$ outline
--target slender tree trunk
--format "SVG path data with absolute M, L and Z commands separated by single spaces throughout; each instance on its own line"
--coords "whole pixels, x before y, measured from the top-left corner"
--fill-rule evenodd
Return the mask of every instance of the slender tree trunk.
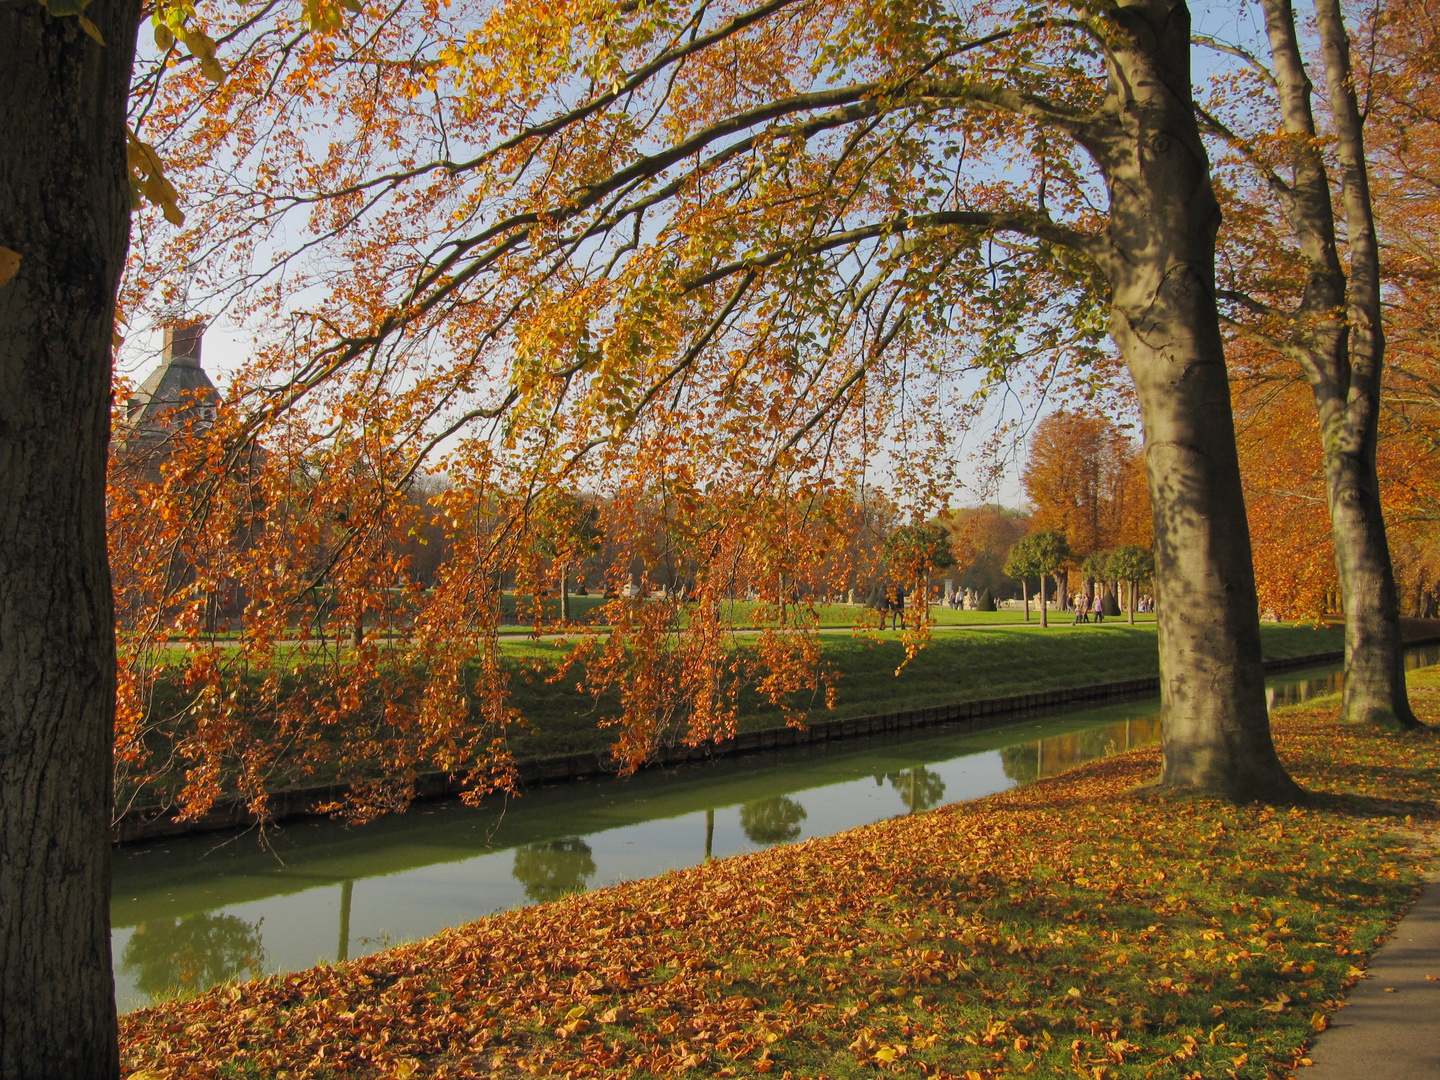
M 1342 714 L 1349 720 L 1407 729 L 1421 726 L 1409 704 L 1404 674 L 1404 646 L 1399 624 L 1399 598 L 1383 518 L 1376 465 L 1379 408 L 1384 351 L 1378 245 L 1363 142 L 1363 123 L 1355 94 L 1348 41 L 1339 0 L 1315 0 L 1331 111 L 1335 122 L 1351 268 L 1348 297 L 1350 368 L 1347 420 L 1332 452 L 1327 440 L 1327 482 L 1346 621 L 1346 673 Z
M 115 293 L 128 242 L 129 206 L 124 120 L 139 9 L 135 0 L 99 0 L 87 12 L 108 44 L 104 48 L 85 34 L 75 18 L 54 18 L 32 0 L 13 0 L 0 5 L 0 242 L 21 256 L 18 276 L 0 288 L 0 1077 L 76 1080 L 117 1076 L 118 1059 L 109 920 L 110 831 L 115 675 L 114 621 L 105 532 L 105 477 L 111 384 L 110 353 Z
M 1025 616 L 1025 620 L 1028 624 L 1030 620 L 1030 606 L 1028 590 L 1028 581 L 1022 578 L 1022 592 Z
M 1399 599 L 1381 506 L 1376 457 L 1384 342 L 1381 318 L 1378 251 L 1364 155 L 1362 124 L 1353 88 L 1347 37 L 1337 1 L 1315 0 L 1339 155 L 1351 266 L 1348 279 L 1338 251 L 1332 193 L 1325 163 L 1316 143 L 1310 84 L 1296 34 L 1291 0 L 1263 0 L 1284 127 L 1294 137 L 1294 178 L 1287 205 L 1303 258 L 1311 271 L 1300 308 L 1297 344 L 1319 417 L 1334 545 L 1346 624 L 1346 678 L 1341 714 L 1348 719 L 1390 727 L 1420 727 L 1409 704 L 1403 671 L 1404 646 L 1399 624 Z
M 1144 0 L 1118 8 L 1116 16 L 1132 36 L 1112 54 L 1109 105 L 1117 117 L 1113 131 L 1091 147 L 1107 176 L 1111 202 L 1110 239 L 1111 332 L 1134 380 L 1142 410 L 1147 476 L 1154 522 L 1162 710 L 1162 786 L 1216 792 L 1237 800 L 1287 801 L 1302 796 L 1274 750 L 1265 704 L 1256 591 L 1214 284 L 1215 239 L 1220 217 L 1191 99 L 1189 15 L 1184 3 Z
M 560 594 L 560 616 L 562 621 L 568 623 L 571 617 L 570 595 L 568 581 L 568 566 L 562 566 L 560 572 L 559 588 Z
M 1045 579 L 1046 575 L 1042 573 L 1040 576 L 1040 582 L 1039 605 L 1042 623 L 1042 627 L 1048 627 L 1048 611 L 1046 597 Z

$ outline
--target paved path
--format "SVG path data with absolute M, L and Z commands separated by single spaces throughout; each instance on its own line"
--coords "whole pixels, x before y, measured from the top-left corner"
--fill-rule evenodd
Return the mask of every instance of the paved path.
M 1350 991 L 1348 1005 L 1332 1015 L 1331 1027 L 1318 1038 L 1310 1054 L 1314 1067 L 1299 1071 L 1297 1080 L 1440 1080 L 1440 881 L 1432 881 L 1398 926 L 1393 937 L 1372 957 L 1367 976 Z

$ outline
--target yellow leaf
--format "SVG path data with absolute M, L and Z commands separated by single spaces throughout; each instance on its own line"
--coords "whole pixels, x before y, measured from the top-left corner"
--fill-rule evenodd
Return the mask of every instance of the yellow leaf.
M 225 82 L 227 74 L 224 68 L 213 56 L 201 58 L 200 65 L 200 70 L 205 77 L 218 85 Z
M 21 261 L 21 255 L 5 246 L 0 246 L 0 287 L 2 287 L 18 273 Z
M 81 27 L 85 32 L 88 35 L 100 45 L 104 46 L 105 42 L 98 28 L 93 22 L 83 15 L 80 15 L 78 20 Z
M 174 35 L 170 29 L 165 24 L 161 24 L 154 27 L 154 39 L 157 47 L 163 50 L 168 50 L 174 45 L 175 39 Z
M 168 200 L 161 203 L 163 215 L 167 221 L 176 226 L 183 226 L 185 219 L 185 215 L 174 201 Z
M 216 43 L 202 31 L 181 26 L 175 30 L 176 36 L 184 43 L 191 54 L 201 60 L 214 58 L 216 47 Z

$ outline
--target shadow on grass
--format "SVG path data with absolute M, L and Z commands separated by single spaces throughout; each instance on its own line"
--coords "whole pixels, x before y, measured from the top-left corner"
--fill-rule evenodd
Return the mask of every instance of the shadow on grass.
M 1310 791 L 1309 808 L 1341 816 L 1359 819 L 1402 819 L 1409 817 L 1430 821 L 1440 821 L 1440 809 L 1433 802 L 1360 795 L 1329 791 Z M 1393 770 L 1398 776 L 1408 775 L 1408 770 Z M 1375 770 L 1376 775 L 1384 775 L 1392 770 Z

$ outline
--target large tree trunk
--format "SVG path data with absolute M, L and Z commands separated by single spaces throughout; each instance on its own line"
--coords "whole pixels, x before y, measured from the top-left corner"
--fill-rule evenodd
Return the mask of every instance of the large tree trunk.
M 0 8 L 0 242 L 21 256 L 18 276 L 0 288 L 0 1078 L 114 1078 L 118 1065 L 109 918 L 110 830 L 115 673 L 114 626 L 105 534 L 105 470 L 109 433 L 110 353 L 115 293 L 127 246 L 129 218 L 124 119 L 138 15 L 136 0 L 100 0 L 87 11 L 108 43 L 104 48 L 85 34 L 76 18 L 53 18 L 32 0 L 11 0 Z
M 1122 6 L 1117 13 L 1133 37 L 1111 59 L 1110 102 L 1118 128 L 1094 150 L 1108 177 L 1111 203 L 1111 331 L 1135 382 L 1142 409 L 1147 474 L 1154 521 L 1162 709 L 1163 787 L 1219 792 L 1236 800 L 1291 801 L 1302 794 L 1279 761 L 1270 735 L 1261 664 L 1257 597 L 1215 294 L 1214 252 L 1220 212 L 1209 179 L 1208 159 L 1196 127 L 1190 90 L 1188 9 L 1181 3 L 1153 0 Z
M 1351 267 L 1348 279 L 1338 251 L 1331 186 L 1317 141 L 1311 102 L 1312 87 L 1305 70 L 1291 0 L 1263 0 L 1283 124 L 1295 139 L 1288 211 L 1310 276 L 1298 314 L 1297 347 L 1316 405 L 1324 453 L 1328 500 L 1346 623 L 1346 678 L 1342 713 L 1347 719 L 1395 727 L 1420 726 L 1407 700 L 1398 595 L 1381 506 L 1376 461 L 1384 341 L 1381 323 L 1379 263 L 1358 106 L 1354 95 L 1346 35 L 1338 4 L 1330 0 L 1316 2 L 1341 166 Z

